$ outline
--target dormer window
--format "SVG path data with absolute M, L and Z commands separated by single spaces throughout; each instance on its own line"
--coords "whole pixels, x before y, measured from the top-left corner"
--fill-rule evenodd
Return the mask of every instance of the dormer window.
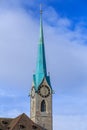
M 24 125 L 20 125 L 20 129 L 24 129 L 26 127 Z
M 9 130 L 10 128 L 11 127 L 6 128 Z
M 32 125 L 33 130 L 37 129 L 37 126 L 36 125 Z
M 3 119 L 2 124 L 7 125 L 8 123 L 8 122 L 4 120 Z

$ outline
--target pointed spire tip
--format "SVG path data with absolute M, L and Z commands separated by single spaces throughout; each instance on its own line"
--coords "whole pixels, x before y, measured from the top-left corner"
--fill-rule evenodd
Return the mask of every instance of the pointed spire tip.
M 40 4 L 40 13 L 41 15 L 43 11 L 42 10 L 42 4 Z

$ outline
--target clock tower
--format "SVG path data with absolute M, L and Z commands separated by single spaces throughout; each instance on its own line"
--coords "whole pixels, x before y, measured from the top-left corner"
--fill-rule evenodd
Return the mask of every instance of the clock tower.
M 33 76 L 33 81 L 31 90 L 30 99 L 30 116 L 33 121 L 39 125 L 45 130 L 53 130 L 52 127 L 52 91 L 53 93 L 50 81 L 50 77 L 47 73 L 46 64 L 45 54 L 44 39 L 43 33 L 42 16 L 42 10 L 40 10 L 40 37 L 38 45 L 38 52 L 36 68 L 35 74 Z

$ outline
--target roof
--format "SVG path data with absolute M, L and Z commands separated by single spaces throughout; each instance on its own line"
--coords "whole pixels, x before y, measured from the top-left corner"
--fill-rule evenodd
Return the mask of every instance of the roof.
M 50 87 L 50 77 L 48 76 L 47 75 L 46 61 L 45 54 L 44 40 L 43 31 L 42 16 L 42 11 L 41 9 L 40 18 L 40 37 L 38 47 L 38 54 L 37 58 L 36 71 L 34 75 L 33 74 L 33 79 L 34 85 L 36 92 L 38 90 L 39 86 L 42 82 L 45 77 Z M 49 83 L 48 81 L 49 79 Z
M 18 129 L 25 130 L 31 130 L 35 129 L 38 130 L 42 130 L 42 128 L 33 122 L 27 115 L 23 113 L 24 114 L 22 114 L 15 118 L 0 118 L 0 130 L 20 130 Z

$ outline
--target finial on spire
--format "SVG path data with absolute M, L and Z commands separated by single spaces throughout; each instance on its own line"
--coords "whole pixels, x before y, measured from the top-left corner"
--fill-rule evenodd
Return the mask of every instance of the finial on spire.
M 42 10 L 42 4 L 40 4 L 40 13 L 41 15 L 43 11 Z

